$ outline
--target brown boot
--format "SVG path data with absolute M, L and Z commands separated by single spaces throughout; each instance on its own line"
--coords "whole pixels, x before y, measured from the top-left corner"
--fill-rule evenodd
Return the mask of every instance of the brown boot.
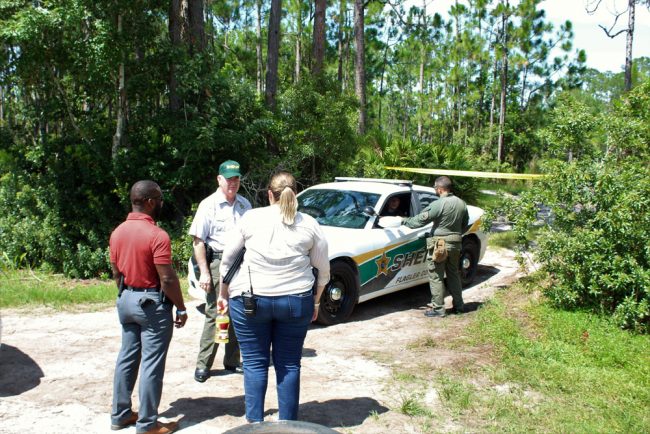
M 147 431 L 141 432 L 137 432 L 137 434 L 168 434 L 173 432 L 177 430 L 178 426 L 177 422 L 171 422 L 167 423 L 157 422 L 155 427 Z
M 127 418 L 121 422 L 117 424 L 111 424 L 111 430 L 120 430 L 128 427 L 135 424 L 138 418 L 138 414 L 137 412 L 133 412 L 130 417 Z

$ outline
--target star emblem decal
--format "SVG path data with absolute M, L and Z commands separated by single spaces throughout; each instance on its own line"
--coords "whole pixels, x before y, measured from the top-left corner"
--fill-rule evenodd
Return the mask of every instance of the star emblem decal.
M 387 276 L 388 276 L 388 265 L 391 259 L 386 256 L 386 252 L 382 252 L 382 255 L 376 260 L 375 261 L 377 265 L 377 276 L 379 276 L 379 274 L 383 274 Z

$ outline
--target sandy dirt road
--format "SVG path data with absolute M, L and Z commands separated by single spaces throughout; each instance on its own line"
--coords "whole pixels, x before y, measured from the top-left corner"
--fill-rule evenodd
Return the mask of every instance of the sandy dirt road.
M 422 286 L 377 298 L 357 306 L 349 322 L 331 327 L 312 326 L 306 340 L 302 361 L 300 420 L 324 425 L 343 433 L 419 432 L 416 426 L 411 426 L 409 418 L 397 412 L 398 402 L 389 385 L 394 367 L 419 366 L 418 353 L 410 349 L 409 344 L 424 337 L 441 340 L 450 333 L 462 333 L 463 327 L 475 312 L 433 320 L 421 315 L 429 298 L 428 287 Z M 109 433 L 113 369 L 120 342 L 120 330 L 115 309 L 89 313 L 54 313 L 43 310 L 6 310 L 1 313 L 4 327 L 0 352 L 0 433 Z M 210 380 L 202 384 L 193 380 L 194 365 L 203 317 L 197 309 L 200 302 L 193 300 L 187 302 L 190 317 L 185 328 L 175 330 L 169 353 L 160 410 L 161 420 L 177 420 L 183 433 L 219 433 L 244 424 L 243 377 L 239 374 L 226 375 L 221 368 L 222 352 L 220 348 Z M 522 275 L 511 251 L 489 249 L 481 264 L 476 284 L 464 291 L 465 303 L 474 311 L 499 288 L 510 284 Z M 274 373 L 271 369 L 266 400 L 267 420 L 274 420 L 277 416 Z M 459 352 L 446 352 L 426 356 L 429 366 L 451 363 L 466 356 Z M 136 428 L 132 427 L 119 432 L 134 433 Z M 136 392 L 133 407 L 138 407 Z

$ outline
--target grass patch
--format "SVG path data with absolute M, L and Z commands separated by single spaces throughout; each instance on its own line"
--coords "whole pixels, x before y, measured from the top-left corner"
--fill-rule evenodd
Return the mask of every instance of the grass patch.
M 430 409 L 421 401 L 421 397 L 417 394 L 400 394 L 399 412 L 412 417 L 417 417 L 424 416 L 431 417 L 432 413 Z
M 102 280 L 94 279 L 86 280 L 65 278 L 61 275 L 30 270 L 8 270 L 0 272 L 0 308 L 13 308 L 43 306 L 59 310 L 64 310 L 80 305 L 94 305 L 98 308 L 107 307 L 114 304 L 117 294 L 117 289 L 113 280 Z M 188 299 L 186 279 L 180 278 L 181 284 L 186 300 Z
M 498 207 L 500 203 L 504 200 L 503 196 L 499 194 L 488 194 L 480 191 L 476 193 L 474 200 L 469 204 L 477 206 L 485 210 L 494 208 Z
M 517 235 L 512 231 L 507 231 L 503 232 L 493 232 L 489 234 L 488 241 L 488 246 L 495 247 L 504 248 L 508 249 L 513 250 L 517 244 Z
M 535 301 L 520 287 L 515 287 L 510 293 L 500 294 L 480 312 L 469 333 L 479 341 L 493 346 L 500 360 L 498 366 L 492 366 L 485 370 L 490 382 L 497 385 L 514 385 L 505 392 L 494 388 L 484 395 L 484 415 L 493 414 L 499 427 L 514 424 L 523 431 L 536 430 L 543 426 L 545 431 L 558 432 L 650 432 L 650 337 L 630 334 L 615 327 L 608 319 L 581 312 L 558 311 L 541 301 Z M 520 306 L 513 302 L 513 298 L 527 300 Z
M 474 400 L 473 397 L 474 393 L 472 385 L 471 386 L 460 378 L 443 374 L 438 377 L 439 389 L 439 396 L 448 404 L 450 408 L 454 409 L 460 412 L 467 410 L 471 405 Z
M 406 348 L 411 350 L 415 349 L 426 348 L 437 348 L 438 344 L 437 340 L 432 336 L 425 336 L 409 344 L 408 344 Z
M 528 189 L 528 182 L 517 181 L 503 182 L 493 182 L 485 181 L 479 184 L 478 190 L 471 204 L 486 209 L 491 209 L 499 206 L 507 197 L 516 196 Z M 485 193 L 486 191 L 491 193 Z
M 528 190 L 530 185 L 534 181 L 524 180 L 494 180 L 482 179 L 479 183 L 478 190 L 483 190 L 494 191 L 498 193 L 507 193 L 513 195 L 518 195 L 524 191 Z
M 111 280 L 83 280 L 69 279 L 60 275 L 29 270 L 9 270 L 0 273 L 0 308 L 44 306 L 56 309 L 61 309 L 67 306 L 82 304 L 96 304 L 107 305 L 114 302 L 117 294 L 115 283 Z
M 633 334 L 619 329 L 607 318 L 584 312 L 563 311 L 552 308 L 539 293 L 539 286 L 545 284 L 540 278 L 527 280 L 498 293 L 478 311 L 460 336 L 439 342 L 439 349 L 448 350 L 463 342 L 463 352 L 480 354 L 489 348 L 490 358 L 478 356 L 469 359 L 461 366 L 441 367 L 430 379 L 429 386 L 437 390 L 442 404 L 435 417 L 452 421 L 461 431 L 478 432 L 624 433 L 650 432 L 650 336 Z M 400 410 L 406 414 L 418 413 L 417 395 L 408 395 L 402 398 Z M 402 375 L 403 387 L 408 387 L 410 378 Z M 427 422 L 436 427 L 436 419 L 432 415 Z
M 394 374 L 394 376 L 395 380 L 402 383 L 414 383 L 420 380 L 420 378 L 415 374 L 408 372 L 398 372 Z

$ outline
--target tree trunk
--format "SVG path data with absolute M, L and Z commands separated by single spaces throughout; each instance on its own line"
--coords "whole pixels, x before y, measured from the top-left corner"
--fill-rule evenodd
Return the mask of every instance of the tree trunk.
M 636 0 L 628 0 L 628 25 L 626 47 L 625 77 L 625 91 L 628 92 L 631 90 L 632 82 L 632 61 L 633 63 L 632 52 L 634 31 L 635 21 L 635 4 Z
M 181 0 L 171 0 L 170 7 L 168 25 L 168 29 L 172 46 L 175 48 L 179 47 L 181 43 L 181 23 L 180 18 L 181 4 Z M 173 59 L 170 64 L 169 79 L 169 107 L 170 111 L 175 112 L 180 109 L 181 102 L 177 92 L 178 83 L 176 77 L 176 66 Z
M 297 30 L 295 48 L 295 72 L 294 83 L 298 83 L 300 80 L 301 67 L 302 59 L 301 46 L 303 26 L 302 9 L 301 1 L 300 0 L 296 2 L 297 4 Z
M 190 29 L 192 36 L 192 46 L 196 53 L 202 53 L 205 48 L 205 22 L 203 18 L 203 0 L 190 0 Z
M 462 41 L 461 42 L 460 27 L 460 14 L 459 12 L 455 19 L 455 35 L 456 41 L 454 51 L 454 59 L 456 63 L 456 73 L 453 79 L 453 86 L 455 114 L 457 118 L 457 132 L 460 132 L 461 126 L 461 99 L 460 80 L 460 76 L 462 69 L 462 59 L 459 52 Z M 458 7 L 458 0 L 454 2 L 457 9 Z
M 520 102 L 520 111 L 522 112 L 524 111 L 525 103 L 525 96 L 527 77 L 528 67 L 524 65 L 523 69 L 523 73 L 521 89 Z
M 489 126 L 488 137 L 486 143 L 484 147 L 484 154 L 488 154 L 493 142 L 492 141 L 493 130 L 494 122 L 494 117 L 496 101 L 495 91 L 494 87 L 494 83 L 496 83 L 498 72 L 498 62 L 495 56 L 491 92 L 491 100 L 490 109 Z
M 326 24 L 325 15 L 327 4 L 327 0 L 315 0 L 314 28 L 313 33 L 313 50 L 314 60 L 312 74 L 316 76 L 320 75 L 323 69 L 325 46 Z
M 189 12 L 188 16 L 189 20 L 190 38 L 191 54 L 204 52 L 205 46 L 205 34 L 203 8 L 203 0 L 187 0 L 189 3 Z
M 113 162 L 116 160 L 118 152 L 124 145 L 125 140 L 126 118 L 126 114 L 127 98 L 125 86 L 125 68 L 124 59 L 122 58 L 118 67 L 118 104 L 117 111 L 116 130 L 113 139 L 111 154 Z M 122 15 L 120 14 L 117 18 L 117 31 L 119 37 L 122 33 Z
M 387 59 L 387 53 L 389 45 L 389 34 L 386 38 L 386 43 L 384 48 L 382 64 L 382 69 L 380 82 L 379 95 L 378 120 L 378 127 L 381 132 L 382 129 L 382 107 L 383 97 L 384 79 L 386 67 Z
M 269 21 L 267 56 L 266 87 L 266 102 L 268 107 L 273 110 L 275 107 L 277 88 L 280 33 L 281 9 L 281 0 L 271 0 L 271 7 Z
M 366 120 L 365 69 L 365 52 L 364 29 L 364 0 L 355 0 L 354 19 L 355 43 L 356 47 L 355 60 L 355 90 L 359 103 L 359 110 L 358 131 L 361 135 L 365 134 L 366 128 Z
M 419 90 L 420 88 L 418 105 L 417 128 L 417 136 L 421 141 L 423 130 L 423 117 L 424 87 L 424 73 L 427 54 L 426 45 L 426 40 L 422 40 L 421 55 L 419 73 Z M 422 34 L 426 36 L 427 32 L 426 5 L 426 0 L 423 0 L 423 6 L 421 18 Z
M 342 90 L 348 89 L 350 81 L 350 73 L 351 53 L 350 55 L 351 47 L 351 39 L 350 18 L 346 10 L 346 29 L 350 29 L 344 34 L 344 54 L 343 69 Z
M 180 15 L 181 40 L 188 44 L 190 56 L 202 52 L 205 47 L 205 38 L 203 14 L 203 5 L 202 0 L 180 0 Z
M 257 91 L 258 95 L 261 95 L 263 91 L 263 68 L 262 45 L 262 35 L 261 28 L 262 16 L 261 18 L 262 10 L 262 0 L 256 0 L 257 17 L 256 30 L 256 54 L 257 64 L 256 77 Z
M 497 159 L 500 165 L 503 161 L 504 139 L 504 132 L 506 112 L 507 82 L 508 67 L 507 28 L 507 24 L 508 18 L 505 12 L 502 17 L 502 33 L 503 49 L 502 60 L 501 83 L 500 117 L 499 120 L 499 131 L 497 155 Z
M 337 78 L 339 83 L 343 86 L 343 73 L 344 51 L 344 41 L 343 41 L 345 21 L 346 11 L 346 0 L 340 0 L 339 5 L 338 39 L 338 61 Z M 343 87 L 340 88 L 343 90 Z
M 276 104 L 276 99 L 278 75 L 279 48 L 280 40 L 281 2 L 281 0 L 271 0 L 271 7 L 269 21 L 266 78 L 266 88 L 265 92 L 267 107 L 274 112 Z M 277 146 L 272 137 L 268 135 L 267 140 L 267 148 L 273 155 L 278 153 Z
M 4 104 L 5 99 L 4 86 L 0 84 L 0 126 L 5 124 L 4 123 Z
M 207 35 L 206 33 L 206 47 L 209 45 L 214 52 L 215 46 L 215 42 L 216 34 L 215 36 L 214 15 L 212 12 L 212 0 L 205 0 L 204 17 L 204 22 L 209 23 L 208 28 L 209 30 Z
M 424 75 L 426 52 L 424 45 L 421 49 L 421 57 L 419 71 L 419 90 L 420 88 L 418 105 L 417 126 L 417 135 L 418 139 L 422 140 L 423 120 L 423 112 L 424 90 Z
M 402 115 L 402 140 L 406 140 L 407 133 L 407 129 L 408 117 L 407 115 L 408 111 L 408 107 L 407 96 L 405 93 L 403 96 L 403 105 L 401 109 Z

